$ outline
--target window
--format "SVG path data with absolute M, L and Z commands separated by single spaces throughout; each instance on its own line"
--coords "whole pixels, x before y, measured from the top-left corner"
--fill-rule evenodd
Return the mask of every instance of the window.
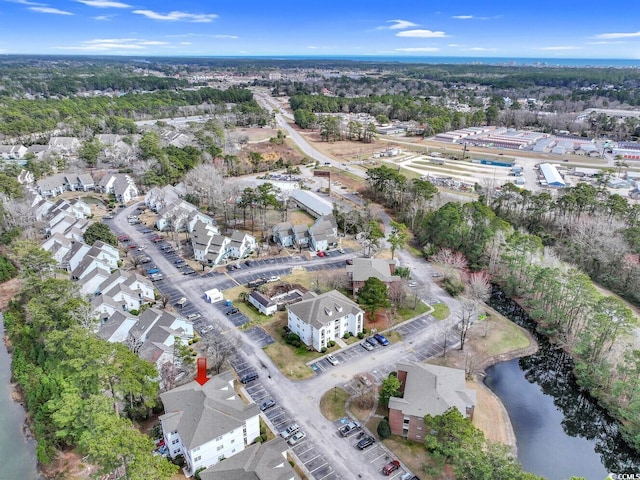
M 217 451 L 219 451 L 223 449 L 224 447 L 224 445 L 220 445 L 217 447 Z
M 235 439 L 232 439 L 230 443 L 234 443 L 235 441 Z
M 201 455 L 194 458 L 194 463 L 200 461 L 202 457 Z
M 217 442 L 221 440 L 222 440 L 223 437 L 221 436 L 218 437 L 214 440 Z
M 172 445 L 174 445 L 178 443 L 179 441 L 179 439 L 176 439 L 172 441 Z

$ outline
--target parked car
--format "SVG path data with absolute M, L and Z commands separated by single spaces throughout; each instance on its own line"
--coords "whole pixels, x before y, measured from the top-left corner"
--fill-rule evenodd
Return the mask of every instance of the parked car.
M 103 220 L 109 220 L 114 218 L 114 215 L 110 214 L 102 216 Z
M 345 261 L 347 265 L 353 265 L 353 261 L 352 259 L 348 259 Z
M 185 268 L 182 272 L 183 275 L 191 275 L 196 273 L 197 272 L 193 269 L 189 267 L 190 268 Z
M 139 219 L 131 219 L 133 220 L 129 220 L 128 223 L 130 223 L 132 225 L 138 225 L 142 223 Z
M 306 437 L 306 433 L 302 431 L 299 431 L 293 435 L 289 438 L 288 443 L 291 446 L 295 445 L 301 441 Z
M 338 430 L 341 436 L 346 437 L 354 433 L 361 428 L 361 426 L 358 422 L 352 421 L 340 427 Z
M 153 232 L 154 231 L 148 228 L 144 228 L 141 232 L 143 234 L 148 234 Z
M 275 400 L 274 400 L 270 398 L 271 399 L 269 399 L 265 401 L 260 405 L 260 409 L 261 411 L 265 411 L 275 406 L 276 404 Z
M 201 317 L 202 316 L 200 312 L 197 312 L 187 315 L 187 319 L 191 321 L 195 320 Z
M 298 432 L 299 428 L 298 424 L 294 423 L 281 432 L 280 431 L 280 436 L 285 439 L 289 438 L 292 435 L 297 432 Z
M 368 351 L 371 351 L 375 348 L 367 341 L 363 341 L 361 344 L 362 347 Z
M 232 272 L 234 269 L 233 265 L 230 264 L 226 266 L 227 271 Z
M 418 283 L 415 281 L 410 281 L 407 283 L 408 287 L 414 288 L 412 287 L 417 287 Z
M 338 359 L 334 356 L 330 354 L 326 358 L 329 363 L 334 366 L 338 365 L 339 363 Z
M 125 234 L 121 235 L 120 234 L 117 238 L 118 241 L 122 241 L 130 239 L 129 238 L 129 236 Z
M 256 288 L 268 282 L 267 281 L 267 280 L 263 278 L 259 278 L 248 282 L 247 287 L 250 288 Z
M 160 271 L 160 269 L 156 266 L 152 266 L 147 269 L 147 274 L 150 275 L 161 272 Z
M 211 325 L 207 325 L 201 330 L 201 334 L 205 334 L 209 332 L 215 328 Z M 244 383 L 248 383 L 246 382 L 241 382 Z
M 179 264 L 183 264 L 187 263 L 181 258 L 178 258 L 173 261 L 173 263 L 177 265 Z
M 379 334 L 375 333 L 377 334 L 374 334 L 374 337 L 378 343 L 379 343 L 383 346 L 385 346 L 389 345 L 389 341 L 383 335 Z
M 251 267 L 254 266 L 255 262 L 251 260 L 247 260 L 246 259 L 245 264 L 247 267 Z
M 360 450 L 363 450 L 368 447 L 374 444 L 375 443 L 375 439 L 371 436 L 367 436 L 358 442 L 356 445 Z
M 397 460 L 393 460 L 383 467 L 382 472 L 383 474 L 387 476 L 391 475 L 391 473 L 399 469 L 401 465 L 399 461 Z
M 238 270 L 242 268 L 240 265 L 241 264 L 233 264 L 233 268 L 236 270 Z
M 163 280 L 164 278 L 163 274 L 159 273 L 154 273 L 149 276 L 149 277 L 152 282 Z
M 432 274 L 432 277 L 435 278 L 439 278 L 443 276 L 443 274 L 439 273 L 436 273 Z
M 318 253 L 317 251 L 317 256 L 319 257 L 323 257 L 325 256 L 325 252 L 319 251 Z
M 378 341 L 373 337 L 368 337 L 366 340 L 366 342 L 370 344 L 373 347 L 375 347 L 379 345 Z
M 233 315 L 239 312 L 239 309 L 237 307 L 233 307 L 227 311 L 226 314 L 227 316 L 232 315 Z
M 267 282 L 275 282 L 280 281 L 280 277 L 279 276 L 271 275 L 267 280 Z
M 259 374 L 254 371 L 243 375 L 240 380 L 242 384 L 246 384 L 250 382 L 259 378 Z

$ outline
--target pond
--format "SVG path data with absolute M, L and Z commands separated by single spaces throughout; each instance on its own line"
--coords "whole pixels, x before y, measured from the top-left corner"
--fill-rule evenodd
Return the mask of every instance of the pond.
M 22 407 L 11 398 L 12 390 L 10 364 L 11 360 L 4 343 L 0 341 L 0 456 L 3 464 L 1 470 L 0 478 L 7 479 L 35 480 L 39 478 L 36 469 L 35 442 L 26 439 L 23 430 L 25 418 L 25 413 Z M 1 313 L 0 316 L 0 338 L 4 338 L 4 326 Z
M 640 473 L 640 455 L 628 447 L 620 435 L 617 422 L 608 415 L 591 396 L 579 389 L 572 372 L 573 360 L 563 351 L 556 348 L 535 331 L 535 324 L 521 307 L 505 295 L 499 288 L 495 287 L 489 304 L 497 311 L 532 333 L 540 345 L 538 352 L 533 355 L 502 363 L 488 369 L 485 382 L 501 399 L 510 415 L 517 441 L 519 459 L 525 470 L 552 480 L 567 480 L 571 475 L 582 476 L 588 480 L 603 480 L 609 472 L 622 473 Z

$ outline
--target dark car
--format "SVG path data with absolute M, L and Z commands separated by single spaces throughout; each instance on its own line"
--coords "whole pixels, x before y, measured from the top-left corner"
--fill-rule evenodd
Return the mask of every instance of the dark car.
M 179 265 L 177 264 L 182 264 L 186 263 L 183 259 L 179 258 L 173 261 L 174 264 Z
M 260 405 L 260 410 L 263 411 L 265 411 L 275 406 L 276 404 L 275 400 L 271 399 L 269 399 L 265 401 Z
M 226 312 L 226 316 L 233 315 L 239 312 L 239 309 L 236 307 L 232 307 L 231 309 Z
M 239 264 L 234 264 L 233 267 L 236 270 L 238 270 L 242 268 Z
M 376 333 L 374 336 L 375 340 L 383 346 L 385 346 L 389 345 L 389 341 L 383 335 L 379 334 Z
M 194 269 L 190 268 L 187 268 L 182 271 L 183 276 L 184 275 L 191 275 L 196 273 Z
M 244 375 L 240 378 L 241 383 L 246 384 L 250 382 L 259 378 L 259 374 L 256 372 L 251 372 Z
M 247 267 L 251 267 L 254 266 L 255 262 L 251 260 L 247 260 L 246 259 L 245 264 Z
M 234 266 L 230 264 L 226 266 L 227 271 L 232 272 L 234 270 Z
M 148 228 L 144 228 L 141 232 L 143 234 L 148 234 L 153 232 L 154 231 Z
M 345 261 L 347 265 L 353 265 L 353 261 L 352 259 L 348 259 Z
M 375 443 L 375 439 L 371 436 L 367 436 L 358 442 L 356 445 L 360 450 L 363 450 L 368 447 L 374 444 Z

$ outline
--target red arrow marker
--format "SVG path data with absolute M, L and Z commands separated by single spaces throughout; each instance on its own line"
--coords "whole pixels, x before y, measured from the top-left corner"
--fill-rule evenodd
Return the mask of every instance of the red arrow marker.
M 210 379 L 207 376 L 206 358 L 197 358 L 197 374 L 195 380 L 197 382 L 202 386 Z

